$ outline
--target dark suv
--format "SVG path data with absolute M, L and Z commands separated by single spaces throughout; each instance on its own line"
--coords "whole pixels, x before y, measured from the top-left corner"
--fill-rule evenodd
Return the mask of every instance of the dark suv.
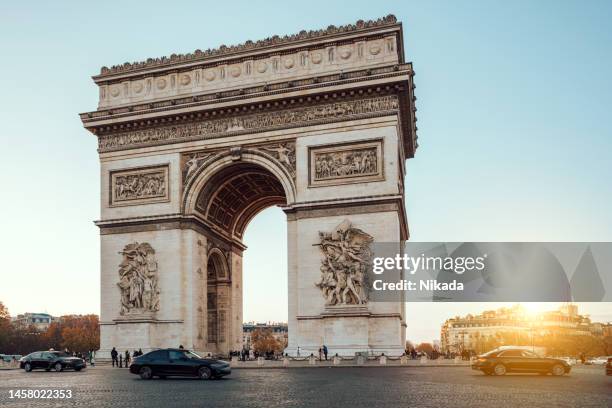
M 164 379 L 168 376 L 186 376 L 197 377 L 201 379 L 219 378 L 231 374 L 231 369 L 229 363 L 219 360 L 201 357 L 195 353 L 184 349 L 163 349 L 150 352 L 136 358 L 130 366 L 130 373 L 137 374 L 143 379 L 151 379 L 154 375 Z
M 34 369 L 44 369 L 47 371 L 54 370 L 59 372 L 65 369 L 73 369 L 76 371 L 80 371 L 87 366 L 83 359 L 77 357 L 73 357 L 64 352 L 58 351 L 37 351 L 39 352 L 34 352 L 20 359 L 20 367 L 28 373 Z
M 496 349 L 478 357 L 472 364 L 472 369 L 481 371 L 487 375 L 504 375 L 511 372 L 524 373 L 536 373 L 544 375 L 550 373 L 556 376 L 561 376 L 570 372 L 571 366 L 565 361 L 560 359 L 541 357 L 530 351 L 522 349 L 509 349 Z

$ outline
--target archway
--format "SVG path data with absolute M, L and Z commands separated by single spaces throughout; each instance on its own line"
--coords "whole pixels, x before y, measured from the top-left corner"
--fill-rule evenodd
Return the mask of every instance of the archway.
M 244 156 L 239 160 L 228 161 L 226 157 L 220 156 L 204 164 L 195 175 L 191 188 L 197 190 L 197 194 L 191 194 L 194 199 L 185 210 L 207 227 L 201 234 L 207 239 L 206 282 L 205 294 L 200 299 L 207 299 L 198 306 L 206 318 L 199 321 L 198 331 L 206 334 L 206 341 L 201 341 L 199 346 L 203 351 L 225 355 L 231 351 L 239 351 L 242 347 L 243 299 L 242 265 L 243 252 L 246 248 L 243 242 L 244 233 L 249 223 L 258 213 L 272 206 L 285 206 L 287 202 L 286 194 L 282 183 L 273 171 L 282 174 L 281 170 L 264 155 L 254 155 L 244 151 Z

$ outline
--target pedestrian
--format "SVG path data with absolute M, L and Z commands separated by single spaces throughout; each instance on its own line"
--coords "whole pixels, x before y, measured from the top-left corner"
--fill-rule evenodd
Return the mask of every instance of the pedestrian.
M 95 367 L 95 350 L 93 350 L 91 351 L 90 364 L 93 366 L 91 367 Z
M 322 347 L 319 347 L 318 351 L 319 355 L 319 359 L 321 362 L 322 358 L 322 354 L 323 350 Z
M 183 345 L 181 345 L 183 344 L 179 345 L 179 349 L 182 350 L 184 349 Z
M 328 349 L 326 345 L 323 345 L 323 351 L 325 358 L 326 362 L 328 359 Z
M 142 350 L 140 349 L 142 348 L 139 348 L 138 353 L 139 356 L 142 356 L 143 354 Z
M 125 353 L 125 367 L 127 368 L 129 367 L 130 359 L 130 354 L 128 350 L 126 350 Z
M 123 361 L 122 354 L 119 354 L 119 368 L 123 368 Z
M 118 352 L 117 352 L 115 347 L 114 346 L 111 352 L 112 364 L 113 367 L 118 366 Z

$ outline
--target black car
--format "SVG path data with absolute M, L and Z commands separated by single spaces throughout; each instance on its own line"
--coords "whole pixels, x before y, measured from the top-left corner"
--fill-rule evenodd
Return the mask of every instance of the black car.
M 130 366 L 130 373 L 137 374 L 143 379 L 151 379 L 154 375 L 164 379 L 168 376 L 185 376 L 196 377 L 203 379 L 219 378 L 231 374 L 231 369 L 229 363 L 219 360 L 208 358 L 203 358 L 193 352 L 182 349 L 160 349 L 145 354 L 136 358 Z
M 496 349 L 478 357 L 472 364 L 472 369 L 481 371 L 487 375 L 504 375 L 511 372 L 520 373 L 536 373 L 544 375 L 550 373 L 556 376 L 561 376 L 570 372 L 571 366 L 565 361 L 560 359 L 540 357 L 536 354 L 530 351 L 522 349 Z
M 611 374 L 612 376 L 612 358 L 608 358 L 606 366 L 606 375 L 610 376 Z
M 35 369 L 44 369 L 47 371 L 54 370 L 59 372 L 68 369 L 73 369 L 76 371 L 80 371 L 87 366 L 83 359 L 77 357 L 73 357 L 64 352 L 58 351 L 40 351 L 38 352 L 34 352 L 20 359 L 20 368 L 24 369 L 27 373 Z

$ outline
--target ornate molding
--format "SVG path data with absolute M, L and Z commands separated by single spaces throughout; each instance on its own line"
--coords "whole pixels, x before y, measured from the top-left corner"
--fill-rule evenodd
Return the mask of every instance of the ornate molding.
M 292 127 L 299 127 L 322 123 L 331 120 L 338 121 L 355 119 L 360 117 L 391 112 L 397 112 L 399 108 L 399 101 L 397 95 L 387 95 L 378 97 L 365 99 L 356 99 L 312 106 L 254 114 L 200 121 L 170 126 L 150 128 L 118 133 L 102 134 L 98 136 L 99 151 L 103 152 L 196 140 L 206 139 Z
M 311 187 L 360 182 L 379 181 L 384 179 L 383 160 L 383 139 L 378 140 L 309 147 L 309 183 Z
M 307 31 L 303 30 L 296 34 L 281 37 L 276 35 L 262 40 L 254 41 L 247 41 L 241 44 L 229 46 L 222 45 L 217 49 L 196 50 L 192 53 L 184 54 L 173 54 L 168 57 L 154 58 L 150 58 L 145 61 L 126 63 L 109 67 L 101 67 L 100 76 L 106 76 L 134 71 L 142 69 L 172 65 L 177 63 L 194 62 L 209 58 L 216 57 L 273 46 L 283 45 L 305 40 L 318 39 L 327 36 L 353 32 L 366 29 L 381 27 L 397 23 L 396 16 L 391 15 L 374 20 L 370 20 L 366 21 L 360 20 L 353 24 L 338 26 L 331 25 L 326 29 L 315 30 Z
M 372 253 L 370 247 L 373 237 L 361 230 L 352 226 L 351 221 L 345 220 L 331 232 L 319 232 L 320 248 L 323 256 L 321 268 L 321 278 L 315 285 L 320 288 L 326 301 L 326 306 L 347 305 L 362 305 L 368 303 L 367 282 L 367 269 L 371 262 Z
M 109 195 L 109 206 L 115 206 L 136 205 L 169 201 L 169 165 L 160 166 L 146 167 L 134 169 L 118 170 L 110 172 Z
M 149 243 L 142 243 L 134 242 L 125 246 L 122 252 L 123 259 L 119 267 L 119 281 L 117 284 L 121 292 L 121 305 L 120 314 L 123 316 L 141 316 L 159 311 L 158 265 L 155 256 L 155 251 Z

